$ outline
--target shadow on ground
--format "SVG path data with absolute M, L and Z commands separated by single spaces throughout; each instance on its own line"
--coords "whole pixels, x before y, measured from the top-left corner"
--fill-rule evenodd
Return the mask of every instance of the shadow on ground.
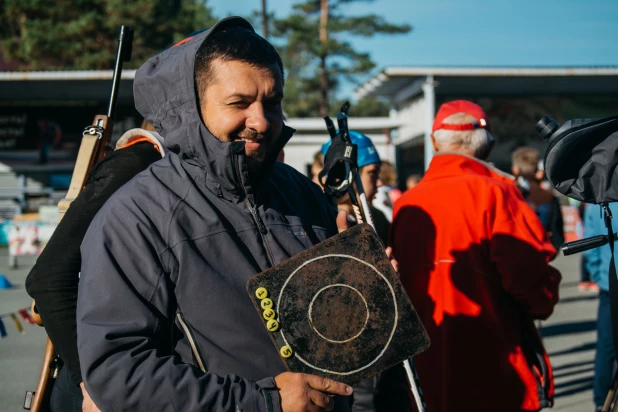
M 583 366 L 593 365 L 593 360 L 587 360 L 585 361 L 578 362 L 557 366 L 552 368 L 554 372 L 561 371 L 566 369 L 577 368 Z
M 555 324 L 556 325 L 544 326 L 540 331 L 541 337 L 550 337 L 560 335 L 593 331 L 596 329 L 596 321 L 577 321 L 575 322 L 570 322 Z
M 581 294 L 581 295 L 563 298 L 559 299 L 561 304 L 577 302 L 586 301 L 591 301 L 598 300 L 598 295 L 596 294 Z
M 562 350 L 548 353 L 550 357 L 571 354 L 584 351 L 595 350 L 596 346 L 596 342 L 590 342 L 567 349 Z
M 556 392 L 555 393 L 555 398 L 558 398 L 583 392 L 591 390 L 593 387 L 593 376 L 570 380 L 559 384 L 555 385 Z

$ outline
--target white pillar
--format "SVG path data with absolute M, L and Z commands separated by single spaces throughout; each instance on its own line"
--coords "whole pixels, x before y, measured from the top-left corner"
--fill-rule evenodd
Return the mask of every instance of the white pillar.
M 424 162 L 425 170 L 427 170 L 431 161 L 433 154 L 433 149 L 431 141 L 432 126 L 435 114 L 435 85 L 433 75 L 428 75 L 423 85 L 423 89 L 425 108 L 425 115 L 424 128 L 425 132 L 424 137 Z

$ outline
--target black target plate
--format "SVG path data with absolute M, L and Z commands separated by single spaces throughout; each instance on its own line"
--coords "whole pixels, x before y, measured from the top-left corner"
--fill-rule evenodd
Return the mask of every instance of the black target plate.
M 321 243 L 250 279 L 247 284 L 247 290 L 265 326 L 268 322 L 263 316 L 261 301 L 255 294 L 259 287 L 266 288 L 280 328 L 270 335 L 278 351 L 285 346 L 292 347 L 292 357 L 282 358 L 289 371 L 308 373 L 331 378 L 352 385 L 368 378 L 425 350 L 429 345 L 429 338 L 387 257 L 380 241 L 369 225 L 358 225 Z

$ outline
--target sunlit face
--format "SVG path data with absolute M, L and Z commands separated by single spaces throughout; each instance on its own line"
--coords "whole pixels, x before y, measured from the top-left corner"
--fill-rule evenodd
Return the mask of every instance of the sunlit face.
M 379 178 L 380 170 L 380 163 L 376 164 L 371 164 L 360 168 L 360 175 L 364 190 L 367 197 L 368 201 L 370 201 L 374 199 L 377 193 L 377 189 L 383 185 Z
M 245 152 L 250 173 L 258 172 L 266 157 L 277 146 L 276 141 L 282 131 L 283 117 L 281 102 L 283 98 L 283 82 L 280 68 L 275 64 L 267 68 L 257 67 L 241 61 L 225 61 L 221 59 L 214 59 L 210 65 L 213 75 L 200 103 L 202 118 L 209 131 L 219 140 L 229 142 L 240 140 L 246 140 Z

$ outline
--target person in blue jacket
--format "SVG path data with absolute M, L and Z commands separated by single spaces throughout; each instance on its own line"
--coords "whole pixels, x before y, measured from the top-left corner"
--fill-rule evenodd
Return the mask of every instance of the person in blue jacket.
M 609 267 L 611 259 L 611 252 L 609 244 L 583 252 L 586 260 L 586 269 L 590 272 L 591 280 L 600 287 L 597 323 L 597 339 L 595 359 L 594 392 L 594 400 L 597 411 L 601 411 L 608 391 L 610 388 L 616 367 L 616 358 L 612 338 L 612 328 L 610 310 L 609 281 Z M 584 216 L 584 238 L 607 234 L 607 229 L 604 222 L 602 211 L 599 205 L 588 204 L 585 209 Z M 618 227 L 618 204 L 614 203 L 609 205 L 613 216 L 612 223 L 614 230 Z

